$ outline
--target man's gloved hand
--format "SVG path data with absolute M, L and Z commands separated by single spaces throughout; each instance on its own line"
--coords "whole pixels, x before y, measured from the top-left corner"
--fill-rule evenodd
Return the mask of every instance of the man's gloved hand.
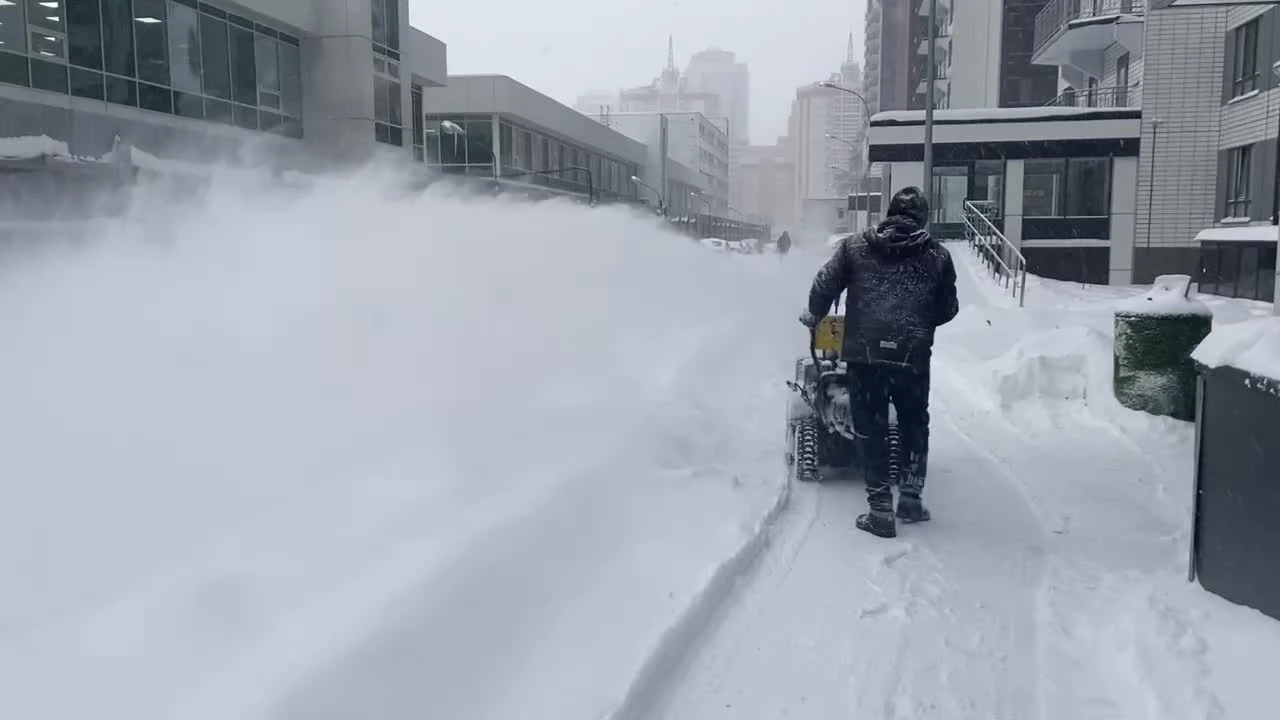
M 803 325 L 811 329 L 814 329 L 818 323 L 820 319 L 815 316 L 806 308 L 799 317 L 799 322 Z

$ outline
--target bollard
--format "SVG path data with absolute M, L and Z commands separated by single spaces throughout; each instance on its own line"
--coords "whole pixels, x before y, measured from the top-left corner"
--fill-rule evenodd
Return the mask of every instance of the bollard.
M 1150 292 L 1124 301 L 1115 311 L 1113 386 L 1116 399 L 1126 408 L 1193 422 L 1195 417 L 1197 373 L 1191 354 L 1212 329 L 1212 312 L 1204 303 L 1189 297 L 1191 278 L 1187 275 L 1165 275 L 1157 277 Z

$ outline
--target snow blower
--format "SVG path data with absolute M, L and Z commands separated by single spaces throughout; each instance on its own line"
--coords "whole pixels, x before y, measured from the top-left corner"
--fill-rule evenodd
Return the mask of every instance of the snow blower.
M 809 354 L 796 359 L 795 378 L 786 382 L 794 393 L 790 399 L 787 418 L 786 459 L 800 482 L 815 482 L 821 479 L 823 468 L 848 468 L 860 460 L 856 441 L 860 436 L 853 422 L 847 365 L 840 357 L 844 327 L 844 315 L 833 313 L 823 318 L 810 332 Z M 894 409 L 891 404 L 886 441 L 889 445 L 890 482 L 897 485 L 901 464 L 901 443 Z

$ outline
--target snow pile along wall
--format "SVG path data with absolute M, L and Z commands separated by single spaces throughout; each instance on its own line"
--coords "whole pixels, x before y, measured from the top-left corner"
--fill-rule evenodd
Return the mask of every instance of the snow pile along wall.
M 1213 314 L 1204 303 L 1189 297 L 1191 278 L 1186 275 L 1166 275 L 1157 277 L 1151 291 L 1118 304 L 1115 317 L 1114 389 L 1117 400 L 1127 408 L 1189 421 L 1194 418 L 1196 373 L 1190 352 L 1211 332 Z

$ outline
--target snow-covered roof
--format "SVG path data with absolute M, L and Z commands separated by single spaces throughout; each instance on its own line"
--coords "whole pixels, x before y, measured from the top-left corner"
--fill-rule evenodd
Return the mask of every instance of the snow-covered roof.
M 951 109 L 934 111 L 934 123 L 1009 122 L 1023 122 L 1040 118 L 1077 119 L 1081 120 L 1132 116 L 1140 117 L 1141 108 L 1096 108 L 1065 106 L 1039 106 L 1035 107 Z M 886 111 L 872 115 L 871 125 L 878 125 L 923 123 L 924 119 L 924 110 Z
M 1277 227 L 1270 225 L 1248 225 L 1246 226 L 1214 227 L 1203 230 L 1195 236 L 1195 242 L 1242 242 L 1277 241 Z

